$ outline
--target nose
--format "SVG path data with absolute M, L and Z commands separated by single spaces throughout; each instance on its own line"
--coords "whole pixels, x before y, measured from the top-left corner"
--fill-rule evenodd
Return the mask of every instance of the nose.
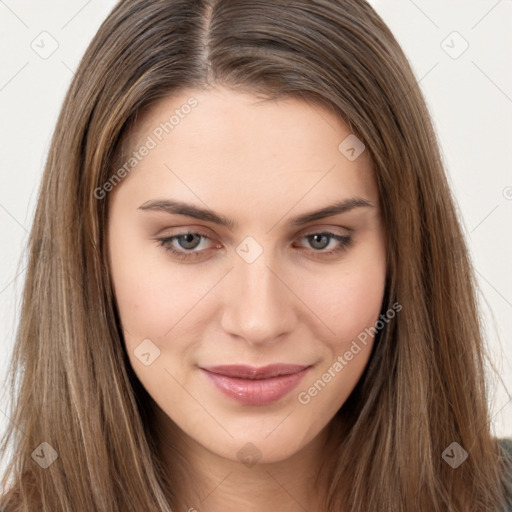
M 284 273 L 279 271 L 277 266 L 268 260 L 264 252 L 257 260 L 249 263 L 236 256 L 234 269 L 227 275 L 228 280 L 223 288 L 225 295 L 224 306 L 221 323 L 224 331 L 234 336 L 242 338 L 251 346 L 267 344 L 274 342 L 279 338 L 295 329 L 297 321 L 297 316 L 295 306 L 297 301 L 287 285 Z

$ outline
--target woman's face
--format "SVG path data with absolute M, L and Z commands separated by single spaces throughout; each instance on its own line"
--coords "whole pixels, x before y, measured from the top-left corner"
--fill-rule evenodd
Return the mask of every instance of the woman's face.
M 379 318 L 386 277 L 385 232 L 370 155 L 342 121 L 321 106 L 296 99 L 263 102 L 255 96 L 219 88 L 202 91 L 190 90 L 162 100 L 138 120 L 137 129 L 128 140 L 125 169 L 101 189 L 110 193 L 108 236 L 111 272 L 127 350 L 134 371 L 170 426 L 177 425 L 186 436 L 211 452 L 231 460 L 273 462 L 292 456 L 318 437 L 353 390 L 369 358 L 373 340 L 368 334 Z

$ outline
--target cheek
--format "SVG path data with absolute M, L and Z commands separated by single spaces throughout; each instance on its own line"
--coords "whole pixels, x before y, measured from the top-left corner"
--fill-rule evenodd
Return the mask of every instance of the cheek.
M 158 242 L 149 242 L 123 232 L 118 230 L 119 236 L 111 237 L 110 250 L 110 267 L 115 296 L 127 344 L 130 346 L 139 343 L 144 339 L 152 339 L 156 342 L 177 324 L 189 305 L 200 292 L 196 287 L 191 286 L 186 273 L 169 265 L 163 249 L 158 247 Z
M 381 309 L 385 286 L 386 271 L 384 257 L 379 251 L 371 253 L 369 257 L 359 254 L 343 265 L 336 272 L 330 271 L 323 276 L 316 276 L 315 280 L 308 279 L 297 281 L 297 288 L 304 301 L 315 314 L 318 320 L 325 325 L 330 336 L 332 347 L 338 346 L 342 347 L 360 334 L 366 327 L 373 326 L 378 319 Z
M 130 265 L 117 268 L 114 278 L 116 298 L 123 327 L 128 335 L 126 339 L 129 344 L 148 338 L 159 344 L 181 328 L 182 323 L 187 323 L 187 315 L 206 293 L 204 283 L 210 281 L 206 276 L 204 280 L 199 280 L 188 273 L 175 269 L 169 276 L 169 267 L 154 265 L 149 269 L 136 265 L 130 272 Z M 179 348 L 181 336 L 173 341 L 173 347 Z
M 362 259 L 356 264 L 346 266 L 335 279 L 322 288 L 309 286 L 308 300 L 317 306 L 316 313 L 329 328 L 330 334 L 322 339 L 325 356 L 314 374 L 302 384 L 296 398 L 315 425 L 319 427 L 323 418 L 331 418 L 347 399 L 359 380 L 366 366 L 372 349 L 376 323 L 379 318 L 384 293 L 386 269 L 384 260 L 376 257 L 370 265 Z
M 379 264 L 372 269 L 366 268 L 358 268 L 352 273 L 347 275 L 345 279 L 340 282 L 340 286 L 343 288 L 338 306 L 336 309 L 337 319 L 335 328 L 341 330 L 351 333 L 352 336 L 356 335 L 364 328 L 376 321 L 381 309 L 385 282 L 385 273 L 379 271 Z

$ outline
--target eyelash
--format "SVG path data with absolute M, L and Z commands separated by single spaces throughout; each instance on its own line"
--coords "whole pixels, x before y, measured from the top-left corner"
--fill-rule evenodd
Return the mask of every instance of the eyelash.
M 176 250 L 170 245 L 174 240 L 187 235 L 199 235 L 204 239 L 211 240 L 211 238 L 205 233 L 198 231 L 187 231 L 163 238 L 158 238 L 159 245 L 163 247 L 165 251 L 170 253 L 174 256 L 181 260 L 200 257 L 202 251 L 186 250 Z M 329 243 L 333 239 L 339 242 L 339 245 L 334 249 L 328 251 L 316 250 L 312 250 L 319 255 L 314 257 L 331 256 L 340 253 L 348 249 L 351 245 L 353 241 L 352 237 L 347 235 L 340 235 L 327 231 L 320 231 L 318 232 L 312 232 L 304 235 L 300 238 L 308 238 L 317 235 L 321 235 L 330 237 Z

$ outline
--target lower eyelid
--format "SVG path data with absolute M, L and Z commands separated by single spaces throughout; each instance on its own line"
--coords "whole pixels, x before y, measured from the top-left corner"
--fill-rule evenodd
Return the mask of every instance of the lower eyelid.
M 162 247 L 167 251 L 184 257 L 198 255 L 209 249 L 215 248 L 222 248 L 222 244 L 220 244 L 208 235 L 204 233 L 190 231 L 171 235 L 167 237 L 159 238 L 157 240 Z M 353 241 L 352 236 L 348 235 L 343 235 L 336 233 L 324 231 L 317 231 L 315 232 L 307 233 L 296 238 L 295 240 L 301 240 L 316 235 L 325 235 L 329 236 L 331 240 L 335 239 L 338 243 L 335 248 L 329 250 L 319 249 L 321 250 L 309 249 L 314 253 L 318 253 L 318 255 L 333 253 L 346 249 Z M 188 234 L 198 235 L 203 239 L 209 240 L 213 245 L 207 249 L 198 250 L 190 249 L 176 249 L 170 245 L 180 237 Z

